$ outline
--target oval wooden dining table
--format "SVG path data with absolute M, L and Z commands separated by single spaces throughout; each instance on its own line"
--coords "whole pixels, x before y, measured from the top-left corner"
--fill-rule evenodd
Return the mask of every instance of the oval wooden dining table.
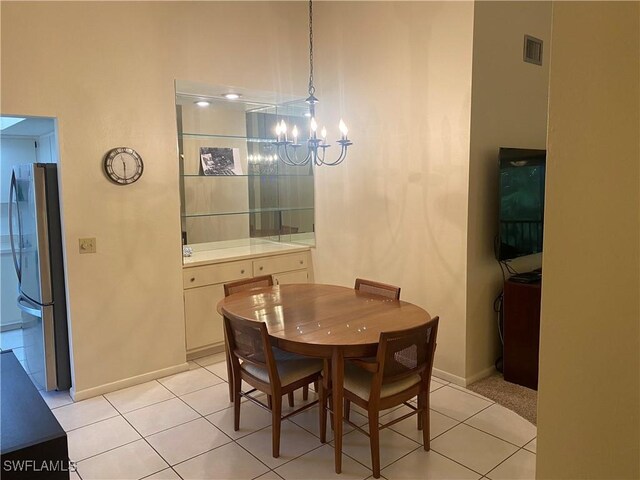
M 227 317 L 265 322 L 273 345 L 285 351 L 331 360 L 331 370 L 335 447 L 335 472 L 341 473 L 344 358 L 351 358 L 375 356 L 381 332 L 411 328 L 428 322 L 431 318 L 427 311 L 413 304 L 339 286 L 318 284 L 286 284 L 251 289 L 230 295 L 219 302 L 217 308 L 220 314 Z

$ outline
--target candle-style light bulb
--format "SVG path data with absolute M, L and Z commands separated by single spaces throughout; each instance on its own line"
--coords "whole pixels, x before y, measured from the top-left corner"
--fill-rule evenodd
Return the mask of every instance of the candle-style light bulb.
M 282 120 L 280 126 L 281 124 L 281 131 L 283 135 L 284 133 L 285 140 L 286 142 L 287 138 L 287 126 L 284 120 Z
M 279 140 L 280 142 L 281 138 L 282 131 L 281 124 L 279 123 L 277 123 L 275 129 L 276 134 L 278 142 Z
M 296 125 L 295 124 L 292 130 L 292 134 L 294 138 L 294 142 L 298 141 L 297 140 L 298 134 L 298 130 Z
M 316 121 L 315 118 L 312 117 L 310 122 L 310 126 L 312 133 L 315 133 L 317 130 L 318 126 Z
M 321 131 L 321 135 L 323 139 L 323 141 L 326 140 L 327 132 L 326 127 L 325 129 L 324 125 Z
M 347 138 L 348 130 L 346 125 L 342 119 L 340 119 L 339 125 L 339 129 L 342 134 L 342 139 L 344 140 Z

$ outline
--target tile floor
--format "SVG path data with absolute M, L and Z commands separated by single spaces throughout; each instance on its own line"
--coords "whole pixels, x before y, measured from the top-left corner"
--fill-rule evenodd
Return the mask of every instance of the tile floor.
M 233 411 L 228 400 L 225 365 L 221 354 L 192 361 L 189 371 L 76 403 L 65 392 L 41 393 L 68 434 L 70 458 L 78 463 L 73 479 L 286 479 L 366 479 L 371 476 L 368 438 L 346 425 L 344 439 L 343 473 L 337 476 L 333 470 L 333 443 L 321 445 L 318 438 L 317 406 L 283 423 L 280 459 L 271 457 L 271 430 L 269 413 L 246 401 L 241 408 L 241 431 L 233 431 Z M 381 435 L 381 477 L 388 479 L 470 479 L 511 480 L 535 478 L 536 428 L 521 417 L 487 399 L 434 377 L 431 396 L 431 452 L 425 452 L 421 446 L 414 416 L 383 431 Z M 381 419 L 383 423 L 402 415 L 407 406 L 387 412 Z M 352 414 L 354 422 L 365 426 L 368 421 L 355 409 Z M 295 405 L 303 401 L 299 395 Z

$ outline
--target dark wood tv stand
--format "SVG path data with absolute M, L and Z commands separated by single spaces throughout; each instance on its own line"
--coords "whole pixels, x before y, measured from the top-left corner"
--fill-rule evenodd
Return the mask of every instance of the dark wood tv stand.
M 522 283 L 507 279 L 504 286 L 503 310 L 504 346 L 504 380 L 537 390 L 538 385 L 538 370 L 540 319 L 541 280 L 529 283 Z

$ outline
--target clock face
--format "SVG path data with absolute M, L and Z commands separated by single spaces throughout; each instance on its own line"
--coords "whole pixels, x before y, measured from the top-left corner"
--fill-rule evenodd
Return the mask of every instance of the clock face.
M 104 166 L 105 172 L 111 180 L 120 185 L 127 185 L 135 182 L 141 177 L 144 167 L 141 156 L 133 149 L 125 147 L 118 147 L 109 151 L 104 161 Z

